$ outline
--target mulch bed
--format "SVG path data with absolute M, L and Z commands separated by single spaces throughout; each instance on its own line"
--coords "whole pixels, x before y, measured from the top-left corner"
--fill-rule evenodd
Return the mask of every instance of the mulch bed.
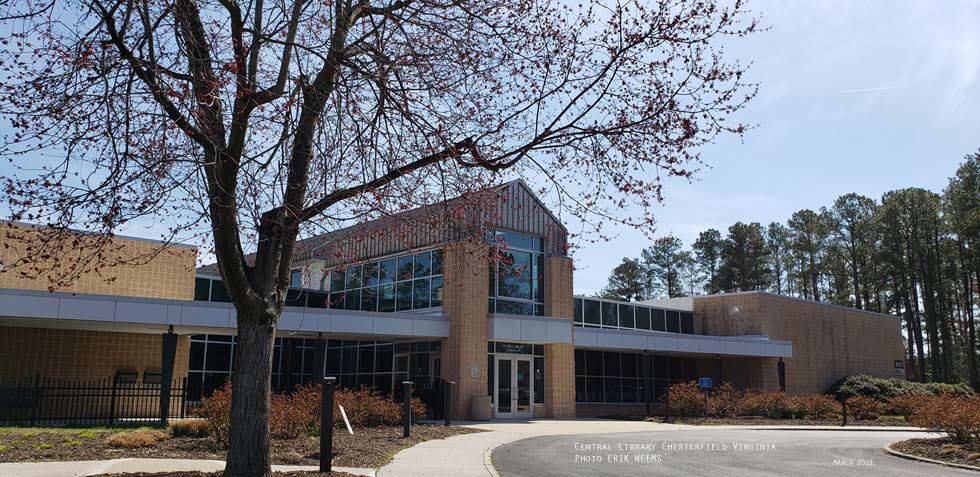
M 207 472 L 190 471 L 186 472 L 138 473 L 99 474 L 97 477 L 219 477 L 223 476 L 223 472 Z M 357 477 L 352 474 L 334 471 L 329 473 L 324 473 L 312 471 L 292 471 L 288 472 L 274 472 L 272 476 L 281 477 Z
M 644 420 L 652 422 L 694 425 L 748 425 L 771 426 L 841 426 L 841 419 L 812 420 L 802 419 L 776 419 L 761 417 L 719 418 L 675 417 L 668 418 L 663 416 L 647 417 L 611 416 L 612 419 L 631 420 Z M 888 416 L 874 420 L 860 420 L 849 418 L 847 422 L 847 427 L 856 426 L 909 426 L 909 424 L 899 417 Z
M 918 438 L 894 443 L 890 447 L 898 452 L 950 463 L 961 464 L 980 467 L 980 445 L 966 445 L 953 443 L 951 439 L 944 437 L 942 438 Z
M 107 437 L 126 430 L 0 428 L 0 462 L 104 460 L 119 458 L 175 458 L 224 460 L 225 452 L 206 438 L 171 438 L 152 447 L 129 449 L 113 448 L 106 444 Z M 333 466 L 376 468 L 386 463 L 401 449 L 426 441 L 479 431 L 463 427 L 420 424 L 414 424 L 411 438 L 402 438 L 402 428 L 398 426 L 356 429 L 353 436 L 344 429 L 335 429 L 333 443 Z M 319 439 L 313 436 L 288 440 L 273 439 L 271 443 L 272 463 L 292 465 L 319 465 Z

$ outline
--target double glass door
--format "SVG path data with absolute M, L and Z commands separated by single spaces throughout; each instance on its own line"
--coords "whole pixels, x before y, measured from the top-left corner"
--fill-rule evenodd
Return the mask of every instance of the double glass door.
M 532 373 L 531 358 L 514 355 L 496 355 L 495 390 L 496 418 L 511 418 L 532 417 L 533 390 L 532 383 Z

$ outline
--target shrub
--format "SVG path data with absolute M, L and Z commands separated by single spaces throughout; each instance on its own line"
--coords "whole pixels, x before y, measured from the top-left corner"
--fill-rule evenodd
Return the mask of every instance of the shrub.
M 386 397 L 377 392 L 365 387 L 355 390 L 339 389 L 335 395 L 335 403 L 344 407 L 352 426 L 373 427 L 384 425 L 397 425 L 401 423 L 402 415 L 402 404 L 395 401 L 393 394 Z M 424 418 L 426 411 L 424 404 L 417 398 L 412 398 L 411 407 L 413 419 Z M 338 407 L 334 407 L 334 420 L 336 426 L 344 426 Z
M 198 410 L 198 412 L 207 424 L 207 435 L 211 437 L 218 446 L 222 448 L 227 448 L 228 442 L 228 432 L 230 424 L 232 387 L 230 381 L 222 387 L 213 391 L 211 395 L 203 398 L 201 406 Z
M 290 439 L 305 435 L 318 435 L 320 431 L 321 384 L 298 385 L 291 393 L 275 393 L 270 396 L 270 433 L 273 438 Z M 345 426 L 337 405 L 344 406 L 351 426 L 370 427 L 401 424 L 402 404 L 365 387 L 356 390 L 338 388 L 335 392 L 334 420 L 335 426 Z M 214 391 L 211 396 L 203 398 L 199 413 L 207 423 L 206 432 L 221 448 L 227 448 L 228 431 L 231 409 L 231 383 Z M 426 411 L 425 406 L 419 398 L 412 398 L 411 406 L 413 419 L 424 418 Z
M 157 443 L 170 439 L 167 433 L 157 430 L 136 430 L 134 431 L 113 434 L 107 439 L 107 443 L 110 447 L 125 448 L 134 449 L 132 448 L 154 447 Z
M 786 395 L 780 392 L 751 391 L 744 394 L 745 398 L 743 415 L 762 416 L 775 419 L 783 419 L 795 416 Z
M 795 417 L 813 420 L 837 418 L 840 414 L 840 404 L 834 399 L 828 395 L 812 394 L 804 395 L 790 396 L 788 406 L 792 411 Z
M 731 418 L 736 417 L 741 414 L 743 398 L 743 393 L 735 389 L 728 383 L 723 383 L 710 393 L 708 402 L 709 412 L 712 417 L 725 418 Z
M 958 395 L 944 395 L 942 396 L 929 396 L 921 398 L 911 414 L 910 421 L 913 425 L 926 428 L 931 431 L 944 433 L 956 443 L 965 444 L 980 442 L 980 398 Z
M 903 416 L 908 421 L 911 417 L 914 411 L 923 404 L 925 399 L 931 398 L 932 396 L 916 394 L 901 394 L 889 399 L 884 412 L 888 414 Z
M 173 437 L 183 437 L 198 438 L 207 437 L 208 433 L 208 422 L 204 419 L 184 419 L 170 422 L 169 427 L 170 432 Z
M 704 394 L 695 381 L 680 383 L 669 386 L 667 393 L 667 405 L 670 415 L 691 417 L 700 416 L 704 416 L 705 410 Z
M 858 420 L 876 420 L 884 410 L 885 406 L 878 399 L 867 396 L 855 396 L 847 399 L 847 413 Z
M 910 382 L 902 379 L 888 378 L 882 378 L 865 375 L 857 375 L 855 376 L 847 376 L 839 380 L 830 390 L 830 394 L 843 393 L 846 397 L 864 396 L 873 398 L 883 402 L 899 395 L 908 394 L 941 395 L 939 394 L 973 395 L 973 390 L 966 384 L 924 383 Z

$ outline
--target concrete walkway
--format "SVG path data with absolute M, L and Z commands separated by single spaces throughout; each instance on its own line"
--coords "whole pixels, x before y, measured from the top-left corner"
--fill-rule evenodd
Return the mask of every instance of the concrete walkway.
M 158 472 L 193 471 L 213 472 L 223 470 L 225 465 L 224 461 L 212 460 L 169 459 L 128 458 L 98 461 L 52 462 L 13 463 L 0 463 L 0 476 L 23 477 L 66 477 L 87 476 L 112 473 Z M 334 470 L 370 477 L 375 477 L 375 469 L 363 468 L 350 468 L 333 466 Z M 318 466 L 272 465 L 273 471 L 318 470 Z
M 494 448 L 510 442 L 533 437 L 584 434 L 597 434 L 672 431 L 706 431 L 712 429 L 745 429 L 851 431 L 916 431 L 920 429 L 868 426 L 864 427 L 806 426 L 701 426 L 634 421 L 621 421 L 602 419 L 544 420 L 499 420 L 487 423 L 461 422 L 457 425 L 490 431 L 456 436 L 445 439 L 424 442 L 398 452 L 391 463 L 378 470 L 378 477 L 434 476 L 439 477 L 495 477 L 499 475 L 491 463 L 491 454 Z
M 443 476 L 447 477 L 498 476 L 491 463 L 491 453 L 496 447 L 519 440 L 536 437 L 580 434 L 584 435 L 668 431 L 709 431 L 713 429 L 745 429 L 839 431 L 918 431 L 914 428 L 898 427 L 774 426 L 700 426 L 634 421 L 622 421 L 586 418 L 570 420 L 501 420 L 490 422 L 458 422 L 454 424 L 488 431 L 423 442 L 398 452 L 391 463 L 379 469 L 334 467 L 335 470 L 370 477 Z M 218 471 L 224 468 L 224 461 L 212 460 L 128 458 L 98 461 L 15 463 L 0 463 L 0 476 L 33 477 L 71 477 L 115 473 L 193 471 Z M 296 466 L 274 465 L 273 470 L 281 471 L 298 470 L 317 470 L 317 466 Z

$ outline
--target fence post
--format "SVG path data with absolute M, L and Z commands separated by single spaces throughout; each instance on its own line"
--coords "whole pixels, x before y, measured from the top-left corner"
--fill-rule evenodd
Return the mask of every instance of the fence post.
M 332 448 L 334 395 L 336 377 L 324 377 L 321 393 L 321 422 L 319 463 L 319 471 L 322 473 L 330 473 L 332 470 Z
M 33 377 L 32 388 L 32 404 L 30 424 L 32 428 L 35 426 L 36 420 L 39 417 L 41 404 L 41 395 L 42 391 L 39 374 Z
M 847 397 L 846 393 L 842 392 L 843 391 L 838 391 L 836 396 L 838 401 L 842 404 L 842 422 L 841 426 L 845 427 L 847 423 L 847 410 L 846 403 Z
M 412 419 L 411 412 L 411 392 L 413 381 L 403 381 L 402 384 L 404 400 L 403 403 L 403 437 L 406 438 L 411 436 L 411 423 Z
M 118 377 L 112 377 L 112 386 L 110 402 L 109 419 L 109 426 L 113 426 L 115 422 L 116 404 L 117 391 Z
M 444 389 L 444 426 L 450 426 L 451 422 L 451 415 L 450 415 L 452 407 L 452 386 L 456 383 L 451 381 L 443 381 Z
M 161 426 L 166 426 L 170 412 L 170 405 L 173 376 L 178 337 L 173 330 L 173 326 L 170 326 L 167 333 L 162 334 L 162 356 L 161 377 L 160 398 L 159 402 L 160 410 L 160 422 Z

